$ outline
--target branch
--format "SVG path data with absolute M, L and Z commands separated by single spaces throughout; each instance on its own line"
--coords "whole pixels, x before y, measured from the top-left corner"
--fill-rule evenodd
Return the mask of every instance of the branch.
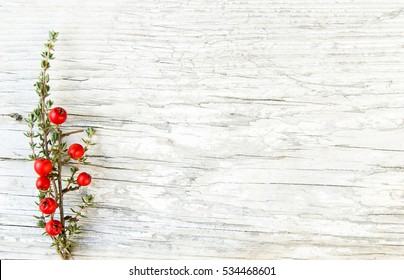
M 49 67 L 49 57 L 51 49 L 51 45 L 49 44 L 48 43 L 48 48 L 46 54 L 45 60 L 42 61 L 42 65 L 43 69 L 42 72 L 42 83 L 40 100 L 41 100 L 40 106 L 41 112 L 41 125 L 43 133 L 43 138 L 42 147 L 44 155 L 48 158 L 49 158 L 49 154 L 47 137 L 49 132 L 46 126 L 46 105 L 45 101 L 48 89 L 46 78 L 46 72 Z
M 62 141 L 62 132 L 59 125 L 56 126 L 56 127 L 58 134 L 58 145 L 57 162 L 58 168 L 57 166 L 58 174 L 57 178 L 58 184 L 58 191 L 60 195 L 59 199 L 59 203 L 60 221 L 64 229 L 64 220 L 63 201 L 63 194 L 62 175 L 62 158 L 61 160 L 63 142 Z
M 79 130 L 78 130 L 66 133 L 63 133 L 61 137 L 63 138 L 64 137 L 74 134 L 84 132 L 84 131 L 85 130 L 81 129 Z
M 78 190 L 80 189 L 80 186 L 76 186 L 74 187 L 69 187 L 62 190 L 62 193 L 63 195 L 68 192 Z
M 71 170 L 71 175 L 66 186 L 62 191 L 62 195 L 70 191 L 78 190 L 80 187 L 81 186 L 71 187 L 70 186 L 74 181 L 74 176 L 77 172 L 78 171 L 81 164 L 84 160 L 84 158 L 80 158 L 82 159 L 79 159 L 76 165 L 77 166 L 72 167 Z M 84 150 L 86 151 L 88 150 L 88 146 L 92 144 L 91 141 L 92 138 L 95 133 L 95 130 L 92 128 L 88 128 L 86 132 L 88 136 L 88 140 L 83 141 L 85 142 Z

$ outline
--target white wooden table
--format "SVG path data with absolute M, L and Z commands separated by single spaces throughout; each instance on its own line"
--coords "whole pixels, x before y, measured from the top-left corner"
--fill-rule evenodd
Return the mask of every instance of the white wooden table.
M 57 254 L 49 246 L 49 240 L 35 225 L 35 176 L 31 163 L 23 160 L 29 153 L 28 141 L 22 134 L 28 127 L 11 116 L 15 113 L 25 116 L 37 103 L 33 85 L 40 68 L 40 54 L 49 29 L 60 31 L 55 60 L 50 71 L 52 98 L 70 112 L 66 131 L 90 125 L 97 129 L 96 146 L 90 153 L 92 165 L 83 169 L 94 175 L 94 183 L 87 190 L 96 196 L 97 205 L 89 211 L 75 259 L 146 258 L 196 258 L 379 259 L 404 258 L 404 1 L 352 0 L 333 1 L 307 0 L 186 1 L 72 0 L 67 1 L 1 0 L 0 6 L 0 259 L 58 259 Z M 73 205 L 80 197 L 74 193 L 67 202 Z

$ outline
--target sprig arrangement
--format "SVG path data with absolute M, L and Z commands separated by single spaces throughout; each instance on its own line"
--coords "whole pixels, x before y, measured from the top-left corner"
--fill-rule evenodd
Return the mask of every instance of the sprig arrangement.
M 31 153 L 28 158 L 34 162 L 34 170 L 39 176 L 36 181 L 36 186 L 39 192 L 38 197 L 38 204 L 41 214 L 35 217 L 37 221 L 37 226 L 45 230 L 44 235 L 49 235 L 52 240 L 52 245 L 63 260 L 72 258 L 72 249 L 76 243 L 71 239 L 82 231 L 78 223 L 87 208 L 93 205 L 95 198 L 91 195 L 82 196 L 82 202 L 77 209 L 70 209 L 70 214 L 66 215 L 64 207 L 64 195 L 70 192 L 78 190 L 90 184 L 92 179 L 90 175 L 84 172 L 76 175 L 82 165 L 88 164 L 85 154 L 89 147 L 96 144 L 92 141 L 95 131 L 92 127 L 63 133 L 60 126 L 67 120 L 67 113 L 62 107 L 53 107 L 54 102 L 49 99 L 50 91 L 48 70 L 50 66 L 50 61 L 54 59 L 54 46 L 59 33 L 50 31 L 48 40 L 42 53 L 41 71 L 35 84 L 36 92 L 39 97 L 38 106 L 30 113 L 26 119 L 29 129 L 25 134 L 29 139 Z M 85 133 L 87 138 L 82 138 L 83 144 L 75 143 L 68 148 L 65 140 L 68 136 L 77 133 Z M 70 167 L 70 174 L 65 180 L 62 172 Z

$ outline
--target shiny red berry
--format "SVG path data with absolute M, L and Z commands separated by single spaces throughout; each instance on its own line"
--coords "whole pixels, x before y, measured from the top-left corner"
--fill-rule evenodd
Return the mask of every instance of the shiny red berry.
M 56 220 L 50 220 L 50 221 L 46 223 L 45 230 L 48 234 L 48 235 L 52 236 L 56 236 L 62 232 L 63 227 L 60 221 Z
M 44 214 L 52 214 L 56 211 L 57 207 L 57 205 L 56 201 L 52 198 L 48 197 L 49 198 L 45 198 L 40 201 L 39 206 L 40 211 Z
M 59 107 L 54 107 L 49 113 L 49 120 L 53 123 L 59 125 L 65 122 L 67 118 L 67 113 L 63 108 Z
M 38 190 L 45 191 L 49 189 L 51 183 L 49 179 L 47 177 L 43 176 L 39 177 L 38 178 L 36 181 L 36 186 Z
M 91 183 L 92 177 L 87 173 L 83 172 L 79 174 L 77 178 L 77 184 L 80 186 L 87 186 Z
M 79 159 L 83 157 L 85 152 L 85 151 L 82 145 L 75 143 L 77 144 L 73 144 L 69 147 L 68 152 L 69 156 L 74 159 Z
M 38 175 L 43 176 L 47 176 L 52 170 L 52 163 L 50 160 L 42 158 L 38 158 L 40 159 L 35 160 L 34 165 L 34 169 Z

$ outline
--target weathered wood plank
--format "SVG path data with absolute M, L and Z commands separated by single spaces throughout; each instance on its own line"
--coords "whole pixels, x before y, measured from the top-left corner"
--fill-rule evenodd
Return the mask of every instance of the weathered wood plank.
M 90 210 L 76 254 L 76 259 L 127 258 L 283 258 L 297 259 L 404 258 L 404 149 L 403 38 L 404 4 L 399 1 L 287 1 L 123 1 L 19 1 L 0 2 L 0 259 L 30 259 L 57 258 L 31 217 L 36 213 L 34 179 L 31 163 L 22 160 L 29 153 L 28 144 L 22 133 L 27 128 L 10 114 L 17 113 L 24 116 L 35 106 L 36 98 L 32 85 L 39 70 L 39 52 L 50 28 L 62 33 L 56 47 L 56 59 L 50 71 L 53 100 L 71 113 L 65 128 L 70 129 L 91 125 L 98 129 L 97 146 L 90 152 L 92 165 L 85 168 L 94 175 L 94 184 L 87 190 L 96 196 L 97 206 Z M 73 194 L 66 202 L 73 205 L 80 198 Z

